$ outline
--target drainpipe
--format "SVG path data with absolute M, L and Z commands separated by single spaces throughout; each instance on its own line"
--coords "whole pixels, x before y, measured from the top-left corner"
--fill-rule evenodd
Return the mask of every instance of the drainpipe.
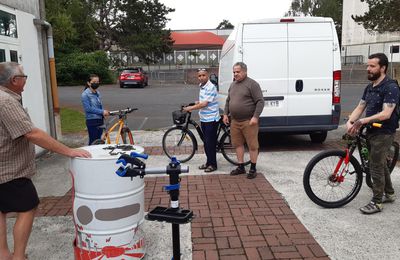
M 61 130 L 60 109 L 59 104 L 57 84 L 56 75 L 55 62 L 53 42 L 53 32 L 51 24 L 46 21 L 39 19 L 34 19 L 34 25 L 41 26 L 45 28 L 47 32 L 47 46 L 49 62 L 50 78 L 51 92 L 53 107 L 53 112 L 54 114 L 56 138 L 60 139 L 62 135 Z

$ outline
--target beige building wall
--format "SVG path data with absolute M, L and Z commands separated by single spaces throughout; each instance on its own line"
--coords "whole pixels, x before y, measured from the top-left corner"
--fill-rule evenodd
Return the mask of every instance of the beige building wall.
M 400 54 L 395 54 L 391 55 L 390 50 L 391 46 L 396 45 L 400 45 L 400 33 L 387 33 L 379 34 L 381 33 L 367 31 L 363 26 L 356 23 L 351 17 L 353 15 L 361 15 L 368 11 L 368 4 L 359 0 L 343 0 L 343 17 L 342 21 L 343 25 L 342 32 L 342 58 L 344 63 L 359 60 L 366 62 L 368 55 L 377 52 L 382 52 L 395 62 L 400 62 Z

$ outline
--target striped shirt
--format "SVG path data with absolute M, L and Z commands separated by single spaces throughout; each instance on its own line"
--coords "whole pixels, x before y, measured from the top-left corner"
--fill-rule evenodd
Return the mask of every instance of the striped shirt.
M 6 88 L 0 85 L 0 169 L 0 184 L 5 183 L 17 178 L 26 177 L 30 177 L 34 175 L 36 171 L 35 166 L 35 155 L 34 144 L 30 143 L 24 135 L 30 132 L 34 127 L 29 116 L 21 104 L 21 96 Z
M 212 84 L 209 80 L 205 85 L 200 87 L 199 98 L 199 102 L 202 102 L 207 101 L 208 105 L 205 107 L 199 110 L 199 115 L 201 123 L 202 122 L 206 122 L 219 121 L 220 115 L 219 116 L 218 95 L 217 90 L 214 84 Z

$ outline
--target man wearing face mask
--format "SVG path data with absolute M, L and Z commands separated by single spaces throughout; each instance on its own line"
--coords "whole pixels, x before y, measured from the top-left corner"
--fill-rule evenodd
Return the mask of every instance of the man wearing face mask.
M 104 116 L 109 116 L 109 111 L 104 109 L 102 104 L 100 92 L 97 90 L 99 86 L 99 78 L 96 74 L 91 74 L 88 79 L 85 89 L 81 96 L 81 100 L 84 108 L 86 120 L 86 124 L 89 136 L 89 145 L 91 145 L 96 139 L 100 139 L 102 134 L 102 129 L 98 127 L 104 124 Z
M 399 100 L 399 88 L 397 82 L 386 75 L 388 64 L 388 59 L 386 55 L 382 53 L 377 53 L 369 56 L 367 66 L 368 78 L 371 82 L 365 89 L 362 97 L 358 105 L 351 114 L 347 123 L 347 132 L 351 135 L 356 135 L 362 125 L 377 122 L 382 124 L 382 128 L 371 128 L 367 130 L 367 143 L 369 147 L 369 158 L 370 172 L 373 182 L 373 196 L 370 202 L 365 206 L 360 208 L 361 212 L 365 214 L 372 214 L 382 211 L 382 203 L 392 202 L 396 199 L 386 160 L 388 152 L 393 141 L 396 130 L 399 126 L 398 122 L 399 116 L 396 110 Z M 365 117 L 361 117 L 365 110 Z

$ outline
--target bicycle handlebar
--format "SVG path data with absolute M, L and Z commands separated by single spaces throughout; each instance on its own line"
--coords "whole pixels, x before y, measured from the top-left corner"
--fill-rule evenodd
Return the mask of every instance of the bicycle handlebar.
M 109 115 L 112 116 L 120 115 L 124 115 L 132 112 L 138 110 L 138 108 L 129 108 L 128 106 L 128 108 L 120 110 L 113 111 L 109 111 Z
M 376 128 L 380 128 L 384 125 L 380 123 L 370 123 L 368 124 L 362 125 L 359 131 L 359 133 L 362 133 L 365 129 Z
M 380 123 L 370 123 L 368 124 L 362 125 L 359 130 L 357 135 L 360 136 L 364 136 L 363 132 L 364 132 L 365 129 L 376 128 L 380 128 L 384 125 Z M 355 140 L 355 136 L 350 136 L 349 134 L 345 133 L 342 137 L 343 141 L 344 140 L 350 141 Z
M 195 105 L 195 103 L 190 103 L 188 104 L 182 104 L 181 107 L 181 111 L 182 111 L 184 107 L 191 106 Z

